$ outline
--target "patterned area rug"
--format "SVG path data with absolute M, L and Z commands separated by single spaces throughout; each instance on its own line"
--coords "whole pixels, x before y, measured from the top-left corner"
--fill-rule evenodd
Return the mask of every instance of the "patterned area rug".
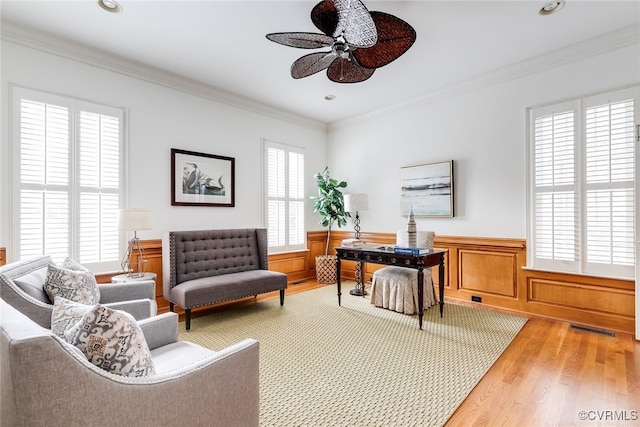
M 343 284 L 342 306 L 338 306 L 335 284 L 287 296 L 282 308 L 277 298 L 193 319 L 191 330 L 187 333 L 181 323 L 180 338 L 217 350 L 248 337 L 260 341 L 260 425 L 268 426 L 440 426 L 446 421 L 505 349 L 526 322 L 525 318 L 468 306 L 445 304 L 444 317 L 440 318 L 437 304 L 424 312 L 423 330 L 418 329 L 417 315 L 406 315 L 373 306 L 368 299 L 347 294 L 355 284 L 347 282 Z

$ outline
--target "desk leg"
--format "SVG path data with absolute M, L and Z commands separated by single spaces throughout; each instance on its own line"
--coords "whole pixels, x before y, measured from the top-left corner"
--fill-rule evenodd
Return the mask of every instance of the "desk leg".
M 418 309 L 419 325 L 419 329 L 422 329 L 423 315 L 424 306 L 423 308 L 424 297 L 423 299 L 424 291 L 424 274 L 422 265 L 420 265 L 418 269 L 417 279 L 418 281 Z
M 442 253 L 440 262 L 439 267 L 439 294 L 440 316 L 443 317 L 444 299 L 444 253 Z
M 340 257 L 337 257 L 336 263 L 337 277 L 337 291 L 339 307 L 341 304 L 341 262 Z

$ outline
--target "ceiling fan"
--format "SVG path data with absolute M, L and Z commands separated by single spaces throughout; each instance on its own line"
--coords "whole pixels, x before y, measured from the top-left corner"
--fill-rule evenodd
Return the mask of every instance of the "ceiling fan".
M 293 32 L 271 33 L 266 35 L 267 39 L 287 46 L 308 49 L 330 47 L 330 51 L 312 53 L 301 57 L 292 64 L 291 75 L 296 79 L 306 77 L 326 69 L 328 78 L 336 83 L 353 83 L 365 81 L 373 74 L 376 69 L 386 65 L 398 58 L 412 46 L 416 39 L 416 32 L 408 23 L 390 14 L 375 11 L 369 12 L 361 0 L 322 0 L 311 10 L 311 21 L 323 34 L 303 32 Z

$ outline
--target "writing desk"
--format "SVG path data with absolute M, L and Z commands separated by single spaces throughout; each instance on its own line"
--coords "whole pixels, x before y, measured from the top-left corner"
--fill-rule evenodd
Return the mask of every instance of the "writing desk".
M 424 269 L 438 265 L 439 278 L 438 282 L 439 290 L 439 304 L 440 316 L 443 317 L 444 301 L 444 257 L 445 251 L 430 251 L 429 253 L 417 255 L 401 254 L 394 253 L 393 250 L 389 250 L 381 249 L 381 245 L 364 245 L 358 248 L 339 247 L 335 248 L 337 259 L 337 291 L 339 305 L 341 305 L 341 261 L 346 260 L 359 262 L 361 271 L 364 273 L 364 263 L 372 263 L 396 266 L 417 269 L 418 273 L 417 277 L 418 283 L 418 312 L 419 328 L 422 329 L 423 312 L 424 278 Z M 362 276 L 362 289 L 364 289 L 364 274 Z

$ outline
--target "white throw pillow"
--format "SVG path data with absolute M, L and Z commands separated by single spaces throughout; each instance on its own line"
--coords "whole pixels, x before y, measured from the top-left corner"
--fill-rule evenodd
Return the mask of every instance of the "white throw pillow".
M 142 331 L 133 316 L 125 312 L 113 309 L 97 304 L 84 314 L 81 320 L 65 333 L 66 340 L 80 349 L 91 363 L 113 374 L 132 377 L 141 377 L 155 374 L 155 369 L 148 346 Z
M 59 296 L 75 302 L 86 304 L 97 304 L 100 300 L 100 293 L 93 273 L 81 266 L 81 269 L 77 269 L 49 264 L 47 272 L 47 277 L 44 285 L 44 289 L 52 302 Z
M 64 340 L 66 340 L 65 333 L 66 331 L 77 324 L 83 317 L 86 312 L 93 308 L 93 306 L 75 302 L 59 296 L 55 298 L 52 311 L 51 326 L 51 331 Z

